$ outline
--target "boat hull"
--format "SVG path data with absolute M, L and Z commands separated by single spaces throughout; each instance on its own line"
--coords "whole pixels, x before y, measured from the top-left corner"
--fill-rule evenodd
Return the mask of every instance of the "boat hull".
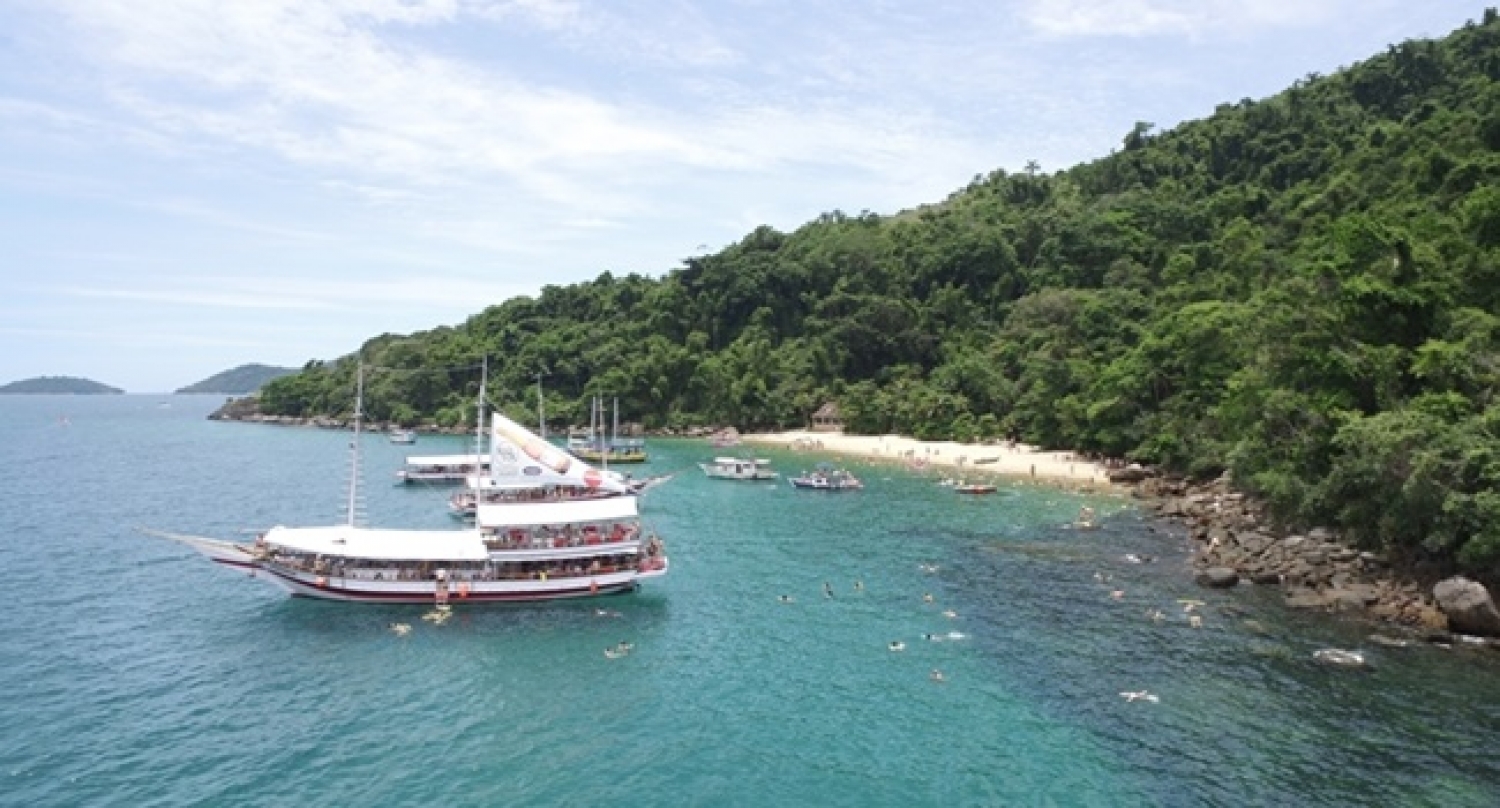
M 258 555 L 254 545 L 207 538 L 149 531 L 153 534 L 185 544 L 217 565 L 245 573 L 295 597 L 359 603 L 415 604 L 518 603 L 587 598 L 628 593 L 638 589 L 640 580 L 665 576 L 671 565 L 665 557 L 648 559 L 638 567 L 599 574 L 503 580 L 449 580 L 446 584 L 446 598 L 439 594 L 443 588 L 434 580 L 383 580 L 352 576 L 344 577 L 291 568 L 271 562 Z M 557 551 L 519 552 L 511 554 L 522 560 L 524 556 L 555 557 Z
M 635 571 L 586 577 L 509 581 L 457 581 L 448 583 L 446 598 L 440 596 L 438 584 L 433 581 L 374 581 L 363 579 L 316 575 L 259 564 L 251 571 L 253 575 L 296 597 L 356 603 L 417 604 L 517 603 L 586 598 L 628 593 L 638 588 L 637 578 L 655 576 L 666 571 L 642 573 Z
M 649 456 L 644 452 L 601 452 L 590 449 L 573 449 L 571 454 L 588 463 L 616 465 L 623 464 L 641 464 L 647 462 Z

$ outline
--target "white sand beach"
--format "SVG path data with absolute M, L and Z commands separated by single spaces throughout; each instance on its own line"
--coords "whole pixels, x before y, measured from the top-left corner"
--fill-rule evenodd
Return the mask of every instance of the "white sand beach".
M 750 443 L 902 463 L 910 466 L 951 470 L 954 476 L 974 478 L 990 475 L 1072 487 L 1102 489 L 1112 487 L 1104 464 L 1079 457 L 1070 452 L 1044 451 L 1022 444 L 967 444 L 952 442 L 929 442 L 896 435 L 871 436 L 801 430 L 772 433 L 744 434 L 741 439 Z

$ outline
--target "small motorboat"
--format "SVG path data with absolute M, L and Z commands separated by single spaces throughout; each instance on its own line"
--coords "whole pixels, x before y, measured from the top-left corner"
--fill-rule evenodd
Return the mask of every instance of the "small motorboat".
M 958 493 L 965 494 L 989 494 L 996 493 L 998 489 L 996 485 L 985 483 L 963 483 L 953 486 L 953 490 Z
M 817 469 L 788 479 L 792 486 L 799 489 L 831 491 L 857 490 L 863 488 L 862 482 L 845 469 L 837 469 L 826 463 L 819 463 Z
M 389 434 L 389 441 L 393 444 L 407 445 L 416 443 L 417 439 L 417 434 L 414 430 L 404 429 L 393 429 Z

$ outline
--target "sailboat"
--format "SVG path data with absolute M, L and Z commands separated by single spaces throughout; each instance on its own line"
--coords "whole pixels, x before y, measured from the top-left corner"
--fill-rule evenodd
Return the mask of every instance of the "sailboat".
M 243 571 L 294 596 L 350 602 L 432 604 L 537 601 L 621 593 L 635 590 L 643 580 L 664 576 L 670 567 L 662 540 L 642 524 L 636 497 L 617 481 L 558 449 L 500 413 L 491 418 L 489 465 L 493 482 L 528 493 L 530 497 L 506 504 L 478 504 L 475 526 L 446 530 L 383 529 L 363 526 L 360 516 L 359 477 L 363 384 L 361 367 L 356 397 L 347 519 L 344 524 L 308 527 L 271 527 L 249 541 L 235 541 L 154 531 L 147 532 L 186 544 L 216 564 Z M 612 495 L 573 500 L 547 498 L 548 486 L 606 490 Z
M 604 432 L 602 399 L 596 396 L 591 405 L 590 424 L 586 439 L 570 441 L 569 451 L 582 460 L 603 464 L 633 464 L 646 462 L 648 458 L 643 439 L 620 439 L 619 434 L 619 422 L 618 399 L 614 398 L 613 421 L 611 433 L 607 437 Z

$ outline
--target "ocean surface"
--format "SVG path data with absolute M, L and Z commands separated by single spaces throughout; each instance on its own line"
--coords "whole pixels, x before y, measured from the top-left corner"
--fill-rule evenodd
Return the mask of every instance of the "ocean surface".
M 632 595 L 560 605 L 460 607 L 444 626 L 421 620 L 425 608 L 299 601 L 139 528 L 235 538 L 271 526 L 343 520 L 351 433 L 206 421 L 221 396 L 133 396 L 0 398 L 0 569 L 5 595 L 0 674 L 0 805 L 719 806 L 1500 806 L 1500 653 L 1469 648 L 1372 647 L 1366 625 L 1287 611 L 1268 590 L 1207 591 L 1192 585 L 1183 530 L 1145 517 L 1127 499 L 1008 484 L 997 495 L 963 498 L 926 476 L 890 466 L 849 463 L 868 485 L 857 493 L 797 492 L 788 485 L 707 480 L 693 465 L 718 453 L 704 441 L 652 440 L 646 473 L 679 472 L 643 499 L 643 514 L 666 541 L 673 572 Z M 412 448 L 366 434 L 362 470 L 371 525 L 446 527 L 445 489 L 394 485 L 402 455 L 465 451 L 472 441 L 425 436 Z M 1369 672 L 1320 668 L 1310 655 L 1324 646 L 1362 650 L 1374 663 Z M 769 453 L 783 475 L 828 458 L 783 451 Z M 1085 503 L 1099 510 L 1101 530 L 1073 531 L 1067 524 Z M 1201 599 L 1202 629 L 1191 628 L 1180 599 Z M 610 660 L 602 650 L 625 639 L 634 653 Z M 1160 699 L 1127 701 L 1120 693 L 1142 689 Z M 411 623 L 409 636 L 394 635 L 391 622 Z

